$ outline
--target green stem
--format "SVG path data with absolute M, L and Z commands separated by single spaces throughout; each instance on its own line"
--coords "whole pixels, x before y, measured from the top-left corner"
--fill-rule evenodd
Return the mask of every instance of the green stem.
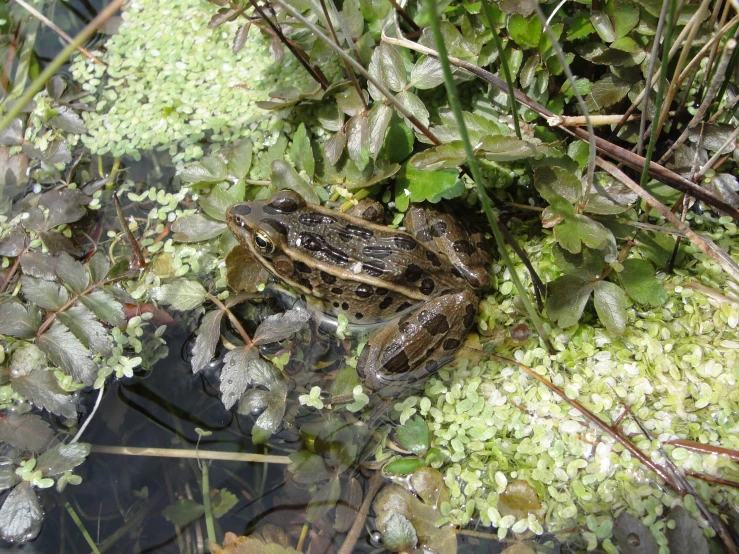
M 9 109 L 0 122 L 0 131 L 6 129 L 38 92 L 42 90 L 48 80 L 58 71 L 86 40 L 90 38 L 102 25 L 120 9 L 125 0 L 114 0 L 104 9 L 75 37 L 73 41 L 69 44 L 48 64 L 37 78 L 33 80 L 29 87 Z
M 529 298 L 527 290 L 523 286 L 514 267 L 501 232 L 498 226 L 497 218 L 492 209 L 491 202 L 485 189 L 477 159 L 474 153 L 464 121 L 462 109 L 457 90 L 453 78 L 446 48 L 441 32 L 438 17 L 431 17 L 431 24 L 438 52 L 438 58 L 442 66 L 449 103 L 454 113 L 461 139 L 465 149 L 468 165 L 473 178 L 476 183 L 481 204 L 488 221 L 502 258 L 511 275 L 511 277 L 528 314 L 541 338 L 552 350 L 547 333 L 542 322 Z M 427 5 L 431 14 L 436 14 L 436 0 L 427 0 Z
M 206 527 L 209 545 L 216 543 L 216 537 L 210 495 L 208 463 L 201 463 L 202 475 L 202 489 L 203 503 L 205 514 Z
M 65 507 L 69 514 L 72 519 L 75 523 L 85 539 L 92 550 L 94 554 L 101 554 L 96 544 L 91 537 L 87 531 L 79 517 L 72 507 L 69 502 L 65 503 Z

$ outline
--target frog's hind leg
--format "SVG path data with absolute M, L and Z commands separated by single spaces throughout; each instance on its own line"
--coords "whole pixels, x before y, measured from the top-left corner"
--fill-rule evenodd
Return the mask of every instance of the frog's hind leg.
M 432 299 L 419 308 L 375 333 L 366 344 L 357 362 L 357 371 L 360 378 L 367 387 L 383 398 L 395 398 L 421 386 L 426 378 L 452 359 L 462 344 L 466 335 L 473 325 L 479 299 L 471 289 L 443 294 Z

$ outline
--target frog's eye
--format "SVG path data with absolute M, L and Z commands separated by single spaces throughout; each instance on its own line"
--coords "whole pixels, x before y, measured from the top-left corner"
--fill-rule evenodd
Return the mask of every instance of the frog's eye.
M 262 230 L 257 230 L 254 234 L 254 241 L 257 247 L 261 253 L 265 255 L 269 255 L 273 253 L 275 249 L 275 245 L 267 232 Z

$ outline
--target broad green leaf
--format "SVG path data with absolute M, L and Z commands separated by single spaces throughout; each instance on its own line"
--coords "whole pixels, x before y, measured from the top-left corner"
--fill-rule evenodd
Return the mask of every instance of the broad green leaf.
M 598 111 L 607 108 L 621 101 L 628 93 L 631 87 L 630 83 L 620 79 L 612 74 L 608 73 L 592 85 L 590 93 L 586 98 L 586 105 L 589 111 Z
M 369 148 L 371 157 L 376 160 L 378 154 L 382 148 L 385 140 L 385 136 L 393 114 L 393 110 L 389 107 L 380 102 L 376 102 L 371 109 L 368 115 L 368 122 L 370 139 L 370 144 Z
M 595 177 L 588 203 L 584 210 L 589 213 L 609 215 L 622 213 L 628 209 L 638 198 L 637 194 L 633 192 L 625 185 L 612 178 L 610 175 L 598 172 Z
M 342 126 L 334 136 L 326 142 L 324 149 L 327 161 L 332 165 L 336 165 L 340 158 L 346 145 L 347 139 L 345 130 Z
M 0 305 L 0 334 L 8 335 L 17 338 L 29 338 L 34 336 L 41 322 L 40 315 L 36 309 L 32 305 L 26 306 L 17 301 L 9 300 Z
M 424 420 L 420 416 L 416 415 L 408 420 L 402 425 L 396 428 L 396 432 L 398 439 L 401 443 L 405 447 L 414 454 L 419 455 L 423 455 L 429 447 L 429 430 Z
M 78 442 L 67 444 L 60 444 L 48 450 L 38 458 L 36 468 L 43 472 L 44 477 L 53 477 L 71 471 L 76 467 L 83 463 L 90 452 L 91 446 L 87 443 Z
M 13 391 L 29 401 L 39 408 L 48 410 L 50 412 L 63 417 L 72 418 L 76 417 L 77 413 L 76 401 L 74 396 L 60 387 L 52 369 L 47 370 L 42 368 L 34 370 L 27 374 L 16 375 L 11 382 L 11 387 Z
M 207 291 L 199 282 L 190 280 L 181 279 L 171 283 L 155 287 L 150 294 L 152 298 L 166 305 L 171 305 L 174 309 L 182 311 L 190 310 L 199 307 L 204 303 L 207 296 Z
M 271 177 L 273 185 L 279 190 L 285 189 L 289 189 L 294 191 L 301 195 L 306 201 L 313 203 L 320 203 L 320 200 L 310 184 L 305 181 L 295 170 L 292 166 L 283 160 L 274 160 L 271 165 Z
M 534 175 L 534 183 L 537 190 L 544 199 L 552 203 L 554 197 L 559 196 L 567 200 L 571 203 L 577 202 L 582 198 L 583 190 L 583 186 L 581 180 L 574 174 L 560 167 L 552 166 L 551 167 L 543 166 L 536 168 Z
M 67 327 L 58 321 L 47 331 L 36 339 L 36 345 L 46 354 L 48 358 L 68 375 L 88 386 L 94 383 L 97 373 L 97 365 L 93 362 L 90 351 L 71 333 Z
M 302 121 L 292 137 L 292 143 L 290 147 L 290 154 L 293 161 L 299 171 L 305 171 L 309 178 L 313 178 L 315 171 L 315 163 L 311 143 L 305 125 Z M 347 0 L 345 6 L 352 3 Z
M 626 36 L 638 24 L 640 17 L 640 11 L 638 6 L 629 0 L 611 0 L 605 4 L 605 11 L 612 18 L 616 39 L 620 39 Z
M 182 215 L 174 221 L 171 228 L 174 234 L 173 239 L 180 242 L 199 242 L 209 240 L 218 236 L 228 228 L 224 223 L 206 218 L 200 214 Z
M 381 42 L 375 49 L 370 66 L 370 74 L 377 77 L 382 84 L 394 92 L 398 92 L 403 91 L 407 83 L 407 73 L 403 59 L 396 47 L 385 42 Z M 373 94 L 374 100 L 385 100 L 384 96 L 375 97 Z M 377 68 L 373 71 L 373 66 Z
M 0 535 L 5 541 L 22 544 L 36 538 L 41 528 L 43 517 L 43 512 L 39 504 L 38 499 L 31 484 L 24 481 L 15 487 L 6 498 L 0 511 Z
M 242 179 L 246 177 L 251 167 L 253 147 L 251 142 L 247 139 L 243 139 L 238 141 L 232 146 L 223 152 L 227 159 L 227 166 L 229 174 L 238 179 Z
M 599 278 L 605 268 L 605 263 L 602 252 L 586 248 L 576 254 L 570 252 L 557 245 L 555 245 L 552 251 L 555 263 L 566 274 L 580 277 L 581 279 L 592 280 Z
M 233 493 L 226 489 L 220 489 L 211 500 L 213 514 L 216 518 L 220 518 L 231 510 L 238 502 L 238 498 Z
M 346 115 L 355 116 L 363 112 L 365 108 L 362 99 L 357 91 L 354 87 L 349 87 L 335 95 L 336 101 L 338 106 Z
M 481 45 L 468 39 L 467 37 L 463 36 L 458 27 L 449 21 L 443 20 L 439 22 L 442 36 L 449 55 L 473 63 L 475 62 L 479 53 Z M 427 26 L 424 30 L 418 42 L 423 45 L 436 50 L 436 44 L 431 27 Z M 436 4 L 441 8 L 441 4 Z
M 191 364 L 193 373 L 197 373 L 209 363 L 214 355 L 220 339 L 220 329 L 223 316 L 225 312 L 221 310 L 213 310 L 206 313 L 203 317 L 197 331 L 197 335 L 192 352 Z
M 197 520 L 204 514 L 204 508 L 202 504 L 198 503 L 193 500 L 185 498 L 179 500 L 174 504 L 167 506 L 161 513 L 167 521 L 179 526 L 184 527 Z
M 30 413 L 22 414 L 7 413 L 0 422 L 0 441 L 6 443 L 11 446 L 23 451 L 29 451 L 35 453 L 41 453 L 54 443 L 54 433 L 47 422 L 38 415 Z
M 418 542 L 418 538 L 415 529 L 409 520 L 399 513 L 393 513 L 387 521 L 385 527 L 382 537 L 384 547 L 392 552 L 401 552 L 414 550 Z
M 215 220 L 221 222 L 225 222 L 225 213 L 228 208 L 239 201 L 237 197 L 221 186 L 215 185 L 207 195 L 200 195 L 198 202 L 203 211 L 210 217 Z
M 351 38 L 356 39 L 360 37 L 364 30 L 365 22 L 357 0 L 345 0 L 343 4 L 343 8 L 341 12 L 341 21 L 343 25 L 343 29 Z
M 537 47 L 542 35 L 542 25 L 538 17 L 525 17 L 520 14 L 515 14 L 510 17 L 507 26 L 508 30 L 512 39 L 521 47 L 525 49 L 533 48 Z
M 338 106 L 335 102 L 328 102 L 320 105 L 316 111 L 315 115 L 321 125 L 328 131 L 337 132 L 343 127 L 345 116 Z
M 307 450 L 301 450 L 288 455 L 291 461 L 288 470 L 296 482 L 302 484 L 312 484 L 321 482 L 330 478 L 333 474 L 327 466 L 322 456 L 316 454 Z
M 546 306 L 547 312 L 550 319 L 557 322 L 560 327 L 565 328 L 575 325 L 581 317 L 585 307 L 594 287 L 594 283 L 569 275 L 563 275 L 547 285 L 548 295 Z
M 107 256 L 98 250 L 90 259 L 87 264 L 88 269 L 89 269 L 92 282 L 96 284 L 104 280 L 110 270 L 111 265 Z
M 656 278 L 654 269 L 648 261 L 634 258 L 623 261 L 623 270 L 619 273 L 619 277 L 624 288 L 629 296 L 638 303 L 649 305 L 655 308 L 667 302 L 668 296 L 661 282 Z
M 341 488 L 341 484 L 338 476 L 334 476 L 323 487 L 319 489 L 317 493 L 313 495 L 309 503 L 306 518 L 308 522 L 315 522 L 325 516 L 330 509 L 334 507 L 340 498 Z
M 228 169 L 226 163 L 218 157 L 205 157 L 184 167 L 179 173 L 180 178 L 184 184 L 214 184 L 225 180 L 228 176 Z
M 299 307 L 295 307 L 283 313 L 270 316 L 264 319 L 255 332 L 251 340 L 255 346 L 277 342 L 287 339 L 291 337 L 303 328 L 310 318 L 310 313 L 306 309 Z
M 369 145 L 369 135 L 368 118 L 364 113 L 351 117 L 347 123 L 347 151 L 351 160 L 352 160 L 360 171 L 366 167 L 370 160 Z
M 457 168 L 466 161 L 466 154 L 461 139 L 450 143 L 427 149 L 414 155 L 409 162 L 411 166 L 419 170 L 431 171 L 441 169 L 448 169 Z
M 12 487 L 17 484 L 21 480 L 19 476 L 15 473 L 15 467 L 12 465 L 2 465 L 0 468 L 0 491 L 4 491 Z
M 230 351 L 224 357 L 224 364 L 220 376 L 220 390 L 224 406 L 228 411 L 244 393 L 251 382 L 251 371 L 249 367 L 249 363 L 259 361 L 257 349 L 242 347 Z
M 410 156 L 413 151 L 416 139 L 412 128 L 408 126 L 402 118 L 393 110 L 390 123 L 385 138 L 384 144 L 379 156 L 381 158 L 385 158 L 392 163 L 402 163 Z
M 410 86 L 423 90 L 427 89 L 431 89 L 436 87 L 444 82 L 444 78 L 441 64 L 438 59 L 423 54 L 417 61 L 411 71 Z
M 428 126 L 429 122 L 429 113 L 424 103 L 414 94 L 408 91 L 403 91 L 396 95 L 396 98 L 401 105 L 421 123 L 425 126 Z M 407 118 L 406 121 L 411 128 L 416 128 Z
M 404 164 L 396 177 L 395 183 L 396 199 L 396 207 L 402 211 L 407 208 L 409 202 L 417 202 L 428 201 L 434 203 L 443 198 L 452 198 L 464 192 L 458 188 L 458 175 L 456 171 L 427 171 L 419 170 L 408 164 Z
M 56 273 L 62 283 L 70 287 L 72 291 L 78 294 L 85 290 L 89 284 L 89 276 L 83 264 L 75 260 L 67 252 L 60 252 L 57 256 Z
M 126 321 L 121 303 L 119 302 L 109 294 L 99 290 L 87 295 L 80 297 L 80 302 L 97 316 L 101 320 L 111 325 L 118 327 L 122 326 Z
M 709 554 L 709 545 L 701 529 L 701 527 L 686 509 L 680 506 L 676 506 L 670 512 L 666 519 L 675 523 L 673 528 L 667 527 L 665 531 L 670 549 L 670 552 L 683 552 L 691 554 Z
M 88 348 L 95 354 L 106 356 L 111 355 L 112 349 L 108 332 L 91 311 L 82 305 L 76 305 L 63 312 L 57 313 L 57 319 L 62 323 Z
M 384 467 L 385 472 L 392 475 L 408 475 L 416 471 L 420 468 L 425 466 L 427 462 L 422 459 L 413 457 L 404 457 L 391 462 Z
M 615 41 L 617 37 L 610 19 L 607 14 L 599 10 L 594 10 L 590 16 L 590 22 L 597 33 L 602 40 L 607 43 L 611 43 Z
M 486 159 L 493 161 L 500 162 L 512 161 L 537 156 L 537 150 L 535 145 L 529 142 L 521 140 L 515 137 L 499 135 L 494 136 L 488 135 L 476 146 L 476 153 L 484 153 Z
M 48 310 L 57 310 L 63 306 L 69 299 L 68 291 L 57 283 L 38 279 L 24 275 L 21 279 L 23 294 L 29 302 L 42 308 Z
M 607 281 L 599 281 L 595 283 L 594 294 L 594 305 L 597 313 L 601 321 L 608 330 L 615 334 L 621 334 L 625 331 L 627 320 L 626 308 L 627 304 L 626 294 L 622 288 L 615 284 Z

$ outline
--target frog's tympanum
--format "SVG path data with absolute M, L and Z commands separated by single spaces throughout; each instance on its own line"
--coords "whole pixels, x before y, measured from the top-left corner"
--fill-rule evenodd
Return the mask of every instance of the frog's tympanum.
M 486 255 L 482 244 L 463 231 L 452 216 L 411 207 L 405 218 L 406 233 L 306 202 L 295 192 L 283 189 L 267 200 L 240 203 L 228 208 L 227 217 L 228 225 L 241 244 L 277 278 L 303 294 L 308 302 L 319 304 L 322 311 L 330 315 L 344 314 L 350 323 L 376 326 L 358 360 L 357 371 L 364 384 L 384 398 L 395 397 L 412 388 L 453 358 L 473 324 L 478 304 L 476 291 L 488 285 L 489 277 L 485 267 Z

